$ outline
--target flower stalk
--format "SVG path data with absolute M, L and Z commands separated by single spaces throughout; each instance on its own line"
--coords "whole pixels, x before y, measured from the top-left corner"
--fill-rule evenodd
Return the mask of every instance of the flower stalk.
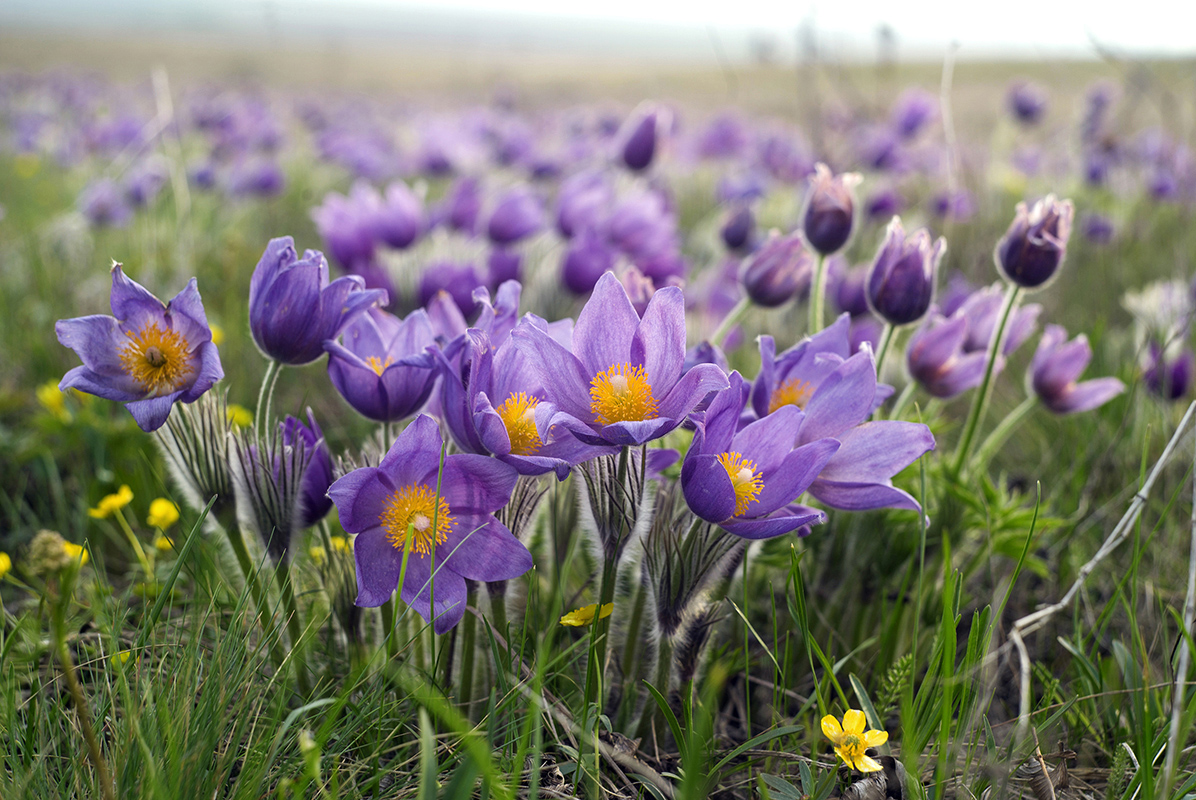
M 824 317 L 825 295 L 827 271 L 827 257 L 820 252 L 816 258 L 810 297 L 808 330 L 807 335 L 811 336 L 823 329 Z

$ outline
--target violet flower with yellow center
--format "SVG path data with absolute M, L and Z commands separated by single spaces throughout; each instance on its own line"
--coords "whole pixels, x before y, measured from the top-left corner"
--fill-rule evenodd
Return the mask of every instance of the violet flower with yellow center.
M 335 388 L 352 407 L 364 416 L 377 422 L 397 422 L 414 414 L 422 408 L 433 390 L 436 375 L 434 358 L 424 351 L 435 343 L 433 328 L 426 312 L 419 308 L 404 320 L 377 308 L 370 308 L 350 322 L 341 332 L 341 341 L 329 339 L 322 344 L 329 354 L 328 375 Z
M 569 348 L 552 338 L 547 331 L 524 319 L 512 333 L 512 339 L 545 389 L 544 410 L 537 409 L 536 420 L 541 433 L 559 425 L 587 444 L 598 446 L 638 445 L 663 436 L 678 426 L 707 394 L 727 388 L 726 374 L 715 364 L 697 364 L 683 374 L 686 343 L 684 301 L 680 288 L 668 286 L 655 292 L 640 317 L 615 273 L 608 272 L 598 281 L 593 293 L 579 315 Z
M 729 388 L 716 394 L 697 428 L 681 472 L 681 486 L 689 507 L 697 516 L 745 539 L 771 538 L 826 519 L 821 511 L 797 504 L 798 498 L 806 491 L 841 445 L 834 438 L 824 438 L 794 448 L 804 412 L 789 405 L 738 430 L 739 421 L 747 400 L 748 385 L 737 371 L 730 374 Z
M 58 321 L 54 327 L 60 343 L 77 351 L 84 364 L 66 373 L 58 387 L 64 391 L 69 388 L 124 403 L 142 430 L 153 431 L 164 424 L 175 401 L 194 402 L 224 375 L 194 279 L 166 305 L 124 274 L 120 263 L 113 263 L 110 305 L 114 316 L 96 315 Z
M 530 552 L 493 515 L 507 503 L 518 476 L 513 468 L 493 458 L 474 454 L 453 454 L 441 457 L 443 443 L 437 422 L 427 415 L 420 415 L 400 434 L 379 466 L 355 470 L 334 482 L 328 492 L 338 510 L 343 529 L 357 535 L 353 543 L 358 589 L 357 606 L 381 606 L 398 587 L 402 599 L 442 633 L 457 625 L 465 611 L 466 581 L 499 581 L 519 577 L 533 566 Z M 397 586 L 407 556 L 403 586 Z
M 862 711 L 851 709 L 845 713 L 842 724 L 832 715 L 825 715 L 821 721 L 822 732 L 833 744 L 836 754 L 840 758 L 850 767 L 860 772 L 876 772 L 882 769 L 881 764 L 866 754 L 866 749 L 878 747 L 886 743 L 888 739 L 888 732 L 879 730 L 866 730 L 866 718 Z

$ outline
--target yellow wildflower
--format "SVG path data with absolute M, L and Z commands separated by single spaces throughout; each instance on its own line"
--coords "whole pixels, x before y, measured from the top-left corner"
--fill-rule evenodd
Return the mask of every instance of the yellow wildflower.
M 2 579 L 7 573 L 11 571 L 12 564 L 10 556 L 7 553 L 0 551 L 0 579 Z
M 39 403 L 51 414 L 63 422 L 68 422 L 72 418 L 65 406 L 66 394 L 59 389 L 57 382 L 51 381 L 37 386 L 36 395 Z
M 211 333 L 211 340 L 213 345 L 218 346 L 222 344 L 225 338 L 225 335 L 222 327 L 215 324 L 210 324 L 209 326 Z
M 127 664 L 132 654 L 130 650 L 123 650 L 110 657 L 110 664 L 115 667 L 118 663 L 122 665 Z
M 243 406 L 231 402 L 227 407 L 227 419 L 234 425 L 239 428 L 243 428 L 251 426 L 254 422 L 253 413 Z
M 179 512 L 177 506 L 167 498 L 157 498 L 151 502 L 146 523 L 150 526 L 165 531 L 179 520 Z
M 343 553 L 352 553 L 352 548 L 350 542 L 346 537 L 338 535 L 331 535 L 329 540 L 333 550 Z
M 80 566 L 88 564 L 89 556 L 87 551 L 83 546 L 64 541 L 62 544 L 62 549 L 69 559 L 78 560 Z
M 133 498 L 133 493 L 128 485 L 122 485 L 117 493 L 108 495 L 101 499 L 96 508 L 89 509 L 89 516 L 99 519 L 108 517 L 131 502 Z
M 832 743 L 836 753 L 847 765 L 860 772 L 871 772 L 880 771 L 883 766 L 864 752 L 868 749 L 881 746 L 887 742 L 888 733 L 880 730 L 866 730 L 866 718 L 862 711 L 850 709 L 844 715 L 842 726 L 833 715 L 825 715 L 821 721 L 822 732 Z
M 161 552 L 167 552 L 173 550 L 174 547 L 172 539 L 160 533 L 155 538 L 153 544 L 156 549 Z
M 326 551 L 323 546 L 313 546 L 309 548 L 309 556 L 314 563 L 321 566 L 325 561 L 327 557 Z
M 591 604 L 570 612 L 560 618 L 560 624 L 575 627 L 587 625 L 594 621 L 596 612 L 598 607 L 597 604 Z M 601 613 L 598 618 L 605 618 L 610 616 L 613 610 L 613 602 L 602 605 Z

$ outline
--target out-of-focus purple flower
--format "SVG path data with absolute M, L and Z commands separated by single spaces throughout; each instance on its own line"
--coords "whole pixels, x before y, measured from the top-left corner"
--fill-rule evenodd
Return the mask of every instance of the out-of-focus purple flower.
M 698 137 L 697 150 L 699 157 L 709 159 L 726 159 L 737 158 L 746 150 L 750 143 L 750 135 L 744 121 L 733 112 L 725 112 L 712 119 Z
M 1010 111 L 1019 122 L 1028 125 L 1032 125 L 1038 123 L 1045 112 L 1047 104 L 1047 97 L 1045 89 L 1038 85 L 1027 81 L 1018 81 L 1010 86 L 1007 96 L 1007 104 Z
M 901 212 L 903 204 L 902 199 L 894 188 L 883 188 L 872 193 L 865 199 L 864 208 L 866 219 L 877 221 L 888 219 Z
M 305 529 L 320 521 L 332 507 L 332 502 L 326 494 L 333 481 L 333 467 L 330 453 L 321 431 L 310 408 L 307 411 L 307 425 L 289 414 L 281 424 L 282 442 L 285 447 L 303 446 L 311 452 L 302 480 L 299 527 Z
M 99 227 L 125 227 L 132 217 L 133 212 L 124 194 L 112 180 L 102 178 L 88 185 L 79 196 L 78 207 L 92 225 Z
M 423 202 L 404 182 L 396 181 L 387 187 L 384 200 L 379 203 L 374 210 L 370 227 L 374 238 L 393 248 L 402 249 L 409 247 L 419 236 L 424 229 L 425 221 Z
M 1029 210 L 1024 202 L 1017 204 L 1014 220 L 1005 235 L 997 245 L 994 256 L 999 270 L 1006 279 L 1026 289 L 1036 289 L 1045 285 L 1055 275 L 1063 260 L 1072 225 L 1074 206 L 1070 200 L 1059 201 L 1051 194 L 1035 203 Z
M 599 234 L 591 229 L 586 229 L 572 239 L 562 260 L 562 281 L 567 289 L 575 294 L 582 295 L 590 293 L 601 276 L 614 267 L 616 253 Z
M 837 273 L 835 282 L 827 286 L 833 286 L 833 290 L 827 289 L 833 298 L 840 312 L 848 313 L 854 318 L 861 315 L 870 315 L 870 310 L 865 289 L 865 285 L 870 267 L 865 265 L 846 270 L 845 266 Z M 828 266 L 828 275 L 831 274 L 831 262 Z
M 974 292 L 962 302 L 954 315 L 964 317 L 967 321 L 967 333 L 963 345 L 964 352 L 986 352 L 995 330 L 1003 303 L 1003 291 L 998 283 Z M 1009 356 L 1019 348 L 1034 332 L 1041 309 L 1039 304 L 1030 303 L 1019 306 L 1012 314 L 1006 326 L 1002 355 Z
M 518 252 L 500 247 L 496 247 L 490 253 L 487 259 L 487 282 L 490 287 L 497 287 L 509 280 L 517 281 L 521 279 L 522 269 L 522 257 Z
M 451 296 L 463 315 L 468 316 L 475 311 L 474 290 L 486 284 L 472 264 L 464 263 L 440 262 L 427 266 L 420 278 L 418 296 L 420 305 L 426 305 L 439 291 L 445 291 Z
M 729 371 L 728 363 L 723 349 L 704 340 L 695 345 L 687 350 L 683 367 L 683 373 L 688 371 L 693 367 L 699 364 L 714 364 L 725 372 Z
M 742 205 L 728 213 L 723 224 L 720 229 L 720 236 L 729 250 L 737 252 L 751 249 L 755 242 L 755 218 L 750 206 Z
M 778 355 L 774 338 L 769 335 L 758 337 L 762 368 L 752 387 L 751 398 L 752 409 L 757 416 L 762 418 L 784 406 L 793 405 L 805 411 L 814 394 L 836 369 L 857 352 L 850 349 L 850 317 L 844 313 L 823 330 L 811 337 L 806 337 L 792 347 Z M 873 385 L 866 400 L 873 411 L 893 393 L 893 387 L 876 383 L 873 369 Z
M 1033 391 L 1047 408 L 1057 414 L 1077 413 L 1097 408 L 1123 392 L 1126 386 L 1116 378 L 1101 378 L 1077 382 L 1093 355 L 1085 335 L 1081 334 L 1067 342 L 1067 332 L 1062 326 L 1048 325 L 1045 330 L 1034 355 L 1028 375 L 1028 382 Z
M 59 383 L 60 390 L 74 389 L 125 404 L 142 431 L 154 431 L 165 423 L 176 400 L 192 404 L 224 375 L 194 278 L 166 305 L 136 282 L 126 277 L 120 264 L 114 263 L 111 271 L 112 283 L 110 302 L 113 316 L 95 315 L 56 321 L 55 330 L 59 343 L 76 351 L 84 363 L 70 370 Z
M 542 201 L 530 187 L 521 185 L 511 188 L 499 197 L 487 223 L 487 233 L 492 242 L 502 245 L 510 244 L 540 231 L 545 223 Z
M 569 238 L 586 229 L 597 229 L 604 221 L 605 215 L 614 198 L 613 190 L 604 174 L 597 171 L 588 171 L 576 174 L 562 182 L 557 198 L 557 208 L 556 225 L 562 235 Z
M 938 303 L 940 313 L 944 316 L 949 317 L 954 316 L 959 307 L 976 292 L 976 287 L 961 273 L 955 272 L 950 277 Z
M 228 187 L 231 195 L 237 197 L 251 196 L 262 197 L 271 197 L 281 194 L 285 187 L 286 179 L 281 169 L 273 159 L 265 157 L 253 157 L 235 163 L 230 170 Z
M 767 308 L 778 307 L 791 300 L 802 286 L 808 286 L 811 281 L 814 263 L 813 257 L 803 244 L 800 236 L 796 234 L 782 235 L 775 231 L 743 263 L 740 279 L 746 293 L 754 304 Z
M 1179 184 L 1175 173 L 1165 165 L 1158 165 L 1152 171 L 1147 181 L 1147 191 L 1153 199 L 1162 201 L 1175 199 L 1179 191 Z
M 676 232 L 676 222 L 666 209 L 664 201 L 657 192 L 637 191 L 623 198 L 615 207 L 608 221 L 607 235 L 612 243 L 634 261 L 649 258 L 675 246 Z
M 871 265 L 866 286 L 866 294 L 869 307 L 875 314 L 894 326 L 912 324 L 926 315 L 933 297 L 937 267 L 946 249 L 946 241 L 942 236 L 932 243 L 929 232 L 922 227 L 907 238 L 899 218 L 894 216 L 886 231 L 886 236 Z
M 443 202 L 446 221 L 453 229 L 472 234 L 476 229 L 482 202 L 482 188 L 479 180 L 471 177 L 464 177 L 457 180 L 449 190 Z
M 1096 212 L 1089 212 L 1081 216 L 1080 226 L 1081 231 L 1086 240 L 1094 244 L 1107 244 L 1112 241 L 1115 231 L 1112 221 L 1107 217 Z
M 931 204 L 934 215 L 950 221 L 961 222 L 970 219 L 976 212 L 976 203 L 971 193 L 967 190 L 962 188 L 953 192 L 946 190 L 941 191 L 932 198 Z
M 619 275 L 619 279 L 636 313 L 642 316 L 656 291 L 655 285 L 651 279 L 634 266 L 630 266 Z
M 932 309 L 931 313 L 911 337 L 907 346 L 907 365 L 911 375 L 921 387 L 934 397 L 951 398 L 979 385 L 983 379 L 987 354 L 983 351 L 964 352 L 963 344 L 967 334 L 968 320 L 958 312 L 948 319 Z M 1003 362 L 1003 357 L 998 354 L 998 368 Z
M 838 251 L 846 244 L 853 230 L 854 204 L 853 189 L 862 178 L 856 173 L 833 174 L 825 164 L 819 163 L 811 180 L 802 216 L 802 230 L 806 240 L 813 249 L 826 256 Z
M 193 163 L 188 171 L 189 181 L 197 188 L 203 190 L 210 190 L 216 187 L 218 180 L 215 164 L 210 160 L 206 159 Z
M 814 160 L 807 145 L 795 134 L 775 132 L 758 139 L 758 162 L 773 179 L 789 184 L 795 184 L 814 170 Z
M 852 352 L 856 352 L 866 343 L 874 353 L 878 349 L 883 330 L 883 324 L 869 313 L 852 317 L 849 333 L 849 345 Z
M 158 194 L 168 180 L 168 175 L 164 166 L 155 161 L 145 161 L 131 169 L 124 181 L 125 194 L 130 204 L 136 207 L 142 207 L 148 205 Z
M 325 341 L 324 348 L 329 353 L 328 374 L 335 388 L 352 407 L 364 416 L 377 422 L 396 422 L 412 415 L 422 407 L 431 393 L 436 378 L 435 361 L 424 350 L 434 344 L 433 328 L 425 311 L 420 308 L 403 320 L 378 309 L 372 309 L 367 313 L 359 316 L 342 331 L 344 344 L 334 340 Z
M 652 107 L 638 109 L 627 119 L 622 133 L 618 138 L 618 155 L 624 165 L 634 172 L 643 171 L 650 166 L 656 154 L 663 127 L 667 127 L 667 121 L 661 119 L 661 115 L 667 113 L 660 109 Z
M 267 357 L 288 365 L 300 365 L 314 361 L 324 354 L 324 340 L 335 338 L 346 324 L 371 306 L 387 304 L 388 300 L 385 290 L 366 290 L 364 280 L 356 275 L 344 276 L 329 284 L 328 265 L 322 253 L 312 250 L 305 251 L 303 259 L 298 259 L 292 238 L 288 236 L 271 240 L 255 269 L 250 283 L 249 306 L 250 328 L 256 345 Z
M 902 139 L 913 139 L 938 115 L 938 100 L 934 95 L 921 88 L 912 88 L 905 91 L 898 97 L 891 114 L 891 124 Z
M 740 418 L 747 400 L 748 385 L 736 371 L 729 377 L 729 387 L 714 396 L 696 432 L 682 469 L 681 486 L 688 505 L 697 517 L 719 525 L 728 532 L 747 539 L 772 538 L 825 520 L 825 513 L 793 502 L 805 492 L 841 445 L 836 439 L 825 437 L 794 447 L 804 413 L 791 405 L 739 429 Z
M 602 276 L 579 316 L 572 336 L 572 353 L 535 326 L 520 324 L 512 335 L 545 387 L 546 399 L 556 410 L 545 428 L 536 416 L 543 436 L 555 423 L 563 426 L 584 442 L 596 445 L 637 445 L 660 437 L 673 430 L 708 393 L 727 387 L 727 376 L 713 364 L 697 365 L 682 376 L 685 354 L 684 298 L 679 287 L 665 287 L 654 294 L 642 317 L 637 314 L 625 290 L 612 272 Z
M 1152 392 L 1166 400 L 1177 400 L 1184 397 L 1189 393 L 1196 370 L 1196 355 L 1186 346 L 1178 348 L 1165 348 L 1152 340 L 1144 354 L 1143 379 L 1146 385 Z
M 719 181 L 716 193 L 716 198 L 723 203 L 743 205 L 763 197 L 768 193 L 768 183 L 765 177 L 757 171 L 749 171 L 744 173 L 724 175 Z
M 358 469 L 336 481 L 329 490 L 345 531 L 357 534 L 354 543 L 359 606 L 372 607 L 384 604 L 398 587 L 401 598 L 443 634 L 455 626 L 465 614 L 466 581 L 496 581 L 517 578 L 533 566 L 531 555 L 513 534 L 495 518 L 493 513 L 507 504 L 518 476 L 513 468 L 493 458 L 471 454 L 450 454 L 441 460 L 443 443 L 436 421 L 422 414 L 402 432 L 378 467 Z M 404 586 L 397 586 L 405 564 Z
M 311 216 L 327 249 L 343 268 L 351 271 L 356 264 L 372 261 L 375 253 L 375 243 L 372 230 L 372 222 L 349 198 L 337 193 L 330 193 L 325 196 L 323 203 L 311 211 Z
M 1105 185 L 1108 179 L 1109 173 L 1114 164 L 1115 156 L 1112 152 L 1102 149 L 1093 147 L 1087 148 L 1083 155 L 1083 168 L 1084 180 L 1089 186 L 1098 187 Z

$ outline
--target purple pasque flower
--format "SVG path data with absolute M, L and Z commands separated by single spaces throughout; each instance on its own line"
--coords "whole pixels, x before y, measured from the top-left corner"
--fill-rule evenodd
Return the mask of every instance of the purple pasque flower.
M 946 250 L 946 240 L 941 236 L 932 244 L 929 232 L 923 227 L 907 237 L 899 217 L 894 216 L 887 228 L 885 238 L 872 263 L 865 286 L 868 306 L 879 317 L 894 326 L 912 324 L 926 315 L 931 303 L 935 286 L 936 270 Z
M 820 387 L 854 352 L 850 346 L 850 315 L 842 314 L 829 326 L 812 337 L 805 338 L 778 356 L 773 336 L 763 335 L 758 340 L 761 359 L 761 370 L 752 386 L 751 397 L 752 409 L 757 417 L 762 418 L 787 405 L 792 405 L 804 410 Z M 891 385 L 876 385 L 868 400 L 873 410 L 893 393 Z
M 744 260 L 740 275 L 740 280 L 746 293 L 754 304 L 767 308 L 779 307 L 790 301 L 800 290 L 808 289 L 814 268 L 814 260 L 798 234 L 781 235 L 774 230 L 757 250 Z
M 374 221 L 362 211 L 354 200 L 334 192 L 326 195 L 322 204 L 310 211 L 317 230 L 327 249 L 343 268 L 352 270 L 355 264 L 372 261 L 375 253 Z
M 302 480 L 299 520 L 299 528 L 306 529 L 322 519 L 332 507 L 332 503 L 326 494 L 333 480 L 333 466 L 330 453 L 320 428 L 315 419 L 313 413 L 309 407 L 306 412 L 307 424 L 289 414 L 281 424 L 282 444 L 286 447 L 302 446 L 311 452 Z
M 517 578 L 533 566 L 532 557 L 524 545 L 493 515 L 508 502 L 518 476 L 513 468 L 495 459 L 473 454 L 452 454 L 442 457 L 443 442 L 436 421 L 421 414 L 400 434 L 379 466 L 355 470 L 336 481 L 328 491 L 346 532 L 355 533 L 354 550 L 358 587 L 357 606 L 376 607 L 387 601 L 398 587 L 402 600 L 432 624 L 437 634 L 447 632 L 461 620 L 465 610 L 466 580 L 489 582 Z M 403 586 L 397 586 L 406 554 L 406 570 Z
M 556 227 L 563 236 L 571 238 L 579 232 L 600 227 L 604 222 L 607 211 L 614 201 L 614 191 L 608 178 L 602 171 L 584 171 L 573 175 L 561 182 L 556 201 Z
M 834 438 L 821 438 L 798 447 L 793 447 L 805 413 L 794 406 L 786 406 L 739 429 L 739 422 L 748 397 L 749 386 L 737 372 L 731 372 L 728 388 L 715 394 L 695 434 L 681 471 L 681 486 L 690 509 L 701 519 L 718 524 L 728 532 L 747 539 L 771 538 L 825 520 L 825 513 L 796 503 L 841 445 Z
M 1033 125 L 1040 120 L 1045 111 L 1047 103 L 1046 91 L 1038 85 L 1027 81 L 1018 81 L 1010 86 L 1007 96 L 1007 104 L 1014 117 L 1020 122 L 1027 125 Z
M 424 405 L 432 391 L 436 376 L 434 359 L 424 350 L 435 343 L 432 325 L 426 312 L 419 308 L 404 320 L 374 307 L 350 323 L 342 332 L 343 344 L 335 340 L 324 341 L 324 349 L 329 353 L 328 374 L 335 388 L 352 407 L 364 416 L 377 422 L 396 422 L 412 415 Z
M 754 248 L 756 241 L 756 226 L 755 217 L 750 206 L 746 204 L 741 204 L 727 213 L 720 229 L 720 236 L 728 249 L 734 252 L 748 252 Z
M 72 388 L 104 398 L 124 403 L 142 431 L 154 431 L 165 423 L 176 400 L 192 404 L 224 376 L 194 277 L 167 305 L 124 274 L 121 264 L 114 262 L 111 269 L 112 285 L 110 300 L 113 316 L 95 315 L 56 321 L 55 332 L 60 343 L 76 351 L 84 363 L 68 372 L 58 384 L 62 391 Z
M 474 291 L 479 287 L 485 286 L 486 282 L 473 264 L 447 261 L 440 261 L 427 266 L 420 277 L 418 288 L 418 299 L 421 305 L 427 305 L 439 292 L 446 292 L 454 301 L 463 315 L 468 316 L 475 311 Z
M 532 189 L 524 184 L 510 189 L 499 197 L 487 222 L 487 234 L 491 241 L 500 245 L 508 245 L 527 237 L 541 230 L 545 224 L 545 214 L 542 201 Z
M 78 207 L 91 224 L 98 227 L 125 227 L 133 216 L 133 210 L 125 196 L 115 182 L 109 179 L 102 178 L 87 185 L 78 197 Z
M 1126 388 L 1119 379 L 1108 377 L 1076 382 L 1092 359 L 1092 351 L 1084 333 L 1067 342 L 1067 331 L 1060 325 L 1048 325 L 1045 330 L 1033 357 L 1028 375 L 1029 386 L 1047 408 L 1057 414 L 1077 413 L 1097 408 L 1123 392 Z
M 1187 347 L 1163 347 L 1157 342 L 1151 340 L 1143 357 L 1143 380 L 1150 391 L 1167 400 L 1177 400 L 1187 395 L 1192 385 L 1193 379 L 1196 374 L 1196 355 Z
M 423 200 L 402 181 L 396 181 L 387 187 L 384 198 L 380 198 L 374 207 L 370 222 L 370 229 L 375 239 L 393 248 L 404 249 L 412 245 L 423 231 L 426 224 Z
M 250 328 L 255 343 L 264 355 L 284 364 L 299 365 L 310 363 L 324 354 L 323 342 L 336 337 L 346 324 L 372 306 L 387 304 L 389 298 L 385 289 L 366 290 L 364 279 L 356 275 L 344 276 L 329 283 L 328 263 L 321 252 L 306 249 L 302 260 L 297 257 L 293 239 L 288 236 L 271 240 L 255 269 L 250 283 L 249 306 Z
M 802 216 L 802 231 L 811 248 L 824 255 L 829 255 L 843 248 L 852 233 L 854 218 L 854 202 L 853 189 L 861 180 L 860 175 L 853 173 L 834 175 L 826 164 L 818 163 L 811 178 Z
M 656 291 L 640 317 L 614 272 L 604 274 L 580 313 L 573 332 L 571 351 L 532 324 L 519 324 L 511 335 L 544 386 L 547 401 L 555 412 L 550 419 L 547 411 L 537 412 L 537 423 L 560 424 L 586 443 L 596 445 L 638 445 L 662 436 L 673 430 L 708 393 L 727 387 L 727 377 L 715 364 L 698 364 L 682 376 L 686 345 L 684 301 L 680 288 L 669 286 Z
M 654 159 L 662 130 L 668 127 L 668 119 L 661 119 L 662 114 L 668 113 L 653 107 L 638 109 L 628 118 L 618 139 L 618 155 L 623 164 L 633 172 L 639 172 L 648 168 Z
M 1058 201 L 1054 195 L 1049 195 L 1028 208 L 1024 202 L 1017 204 L 1014 219 L 1006 233 L 996 246 L 994 256 L 997 266 L 1003 277 L 1025 289 L 1037 289 L 1048 283 L 1055 275 L 1063 260 L 1070 235 L 1075 208 L 1070 200 Z
M 962 348 L 966 352 L 987 351 L 996 327 L 1004 300 L 1002 286 L 998 283 L 975 291 L 960 304 L 953 316 L 963 316 L 967 321 L 967 334 Z M 1017 350 L 1034 332 L 1041 309 L 1040 304 L 1025 304 L 1018 307 L 1013 311 L 1006 327 L 1001 355 L 1007 357 Z
M 938 115 L 939 108 L 936 96 L 921 88 L 911 88 L 904 91 L 898 98 L 891 113 L 891 125 L 902 139 L 913 139 Z
M 575 294 L 582 295 L 590 293 L 601 276 L 614 268 L 617 253 L 598 232 L 590 228 L 585 228 L 571 240 L 563 258 L 561 266 L 562 281 L 566 289 Z

